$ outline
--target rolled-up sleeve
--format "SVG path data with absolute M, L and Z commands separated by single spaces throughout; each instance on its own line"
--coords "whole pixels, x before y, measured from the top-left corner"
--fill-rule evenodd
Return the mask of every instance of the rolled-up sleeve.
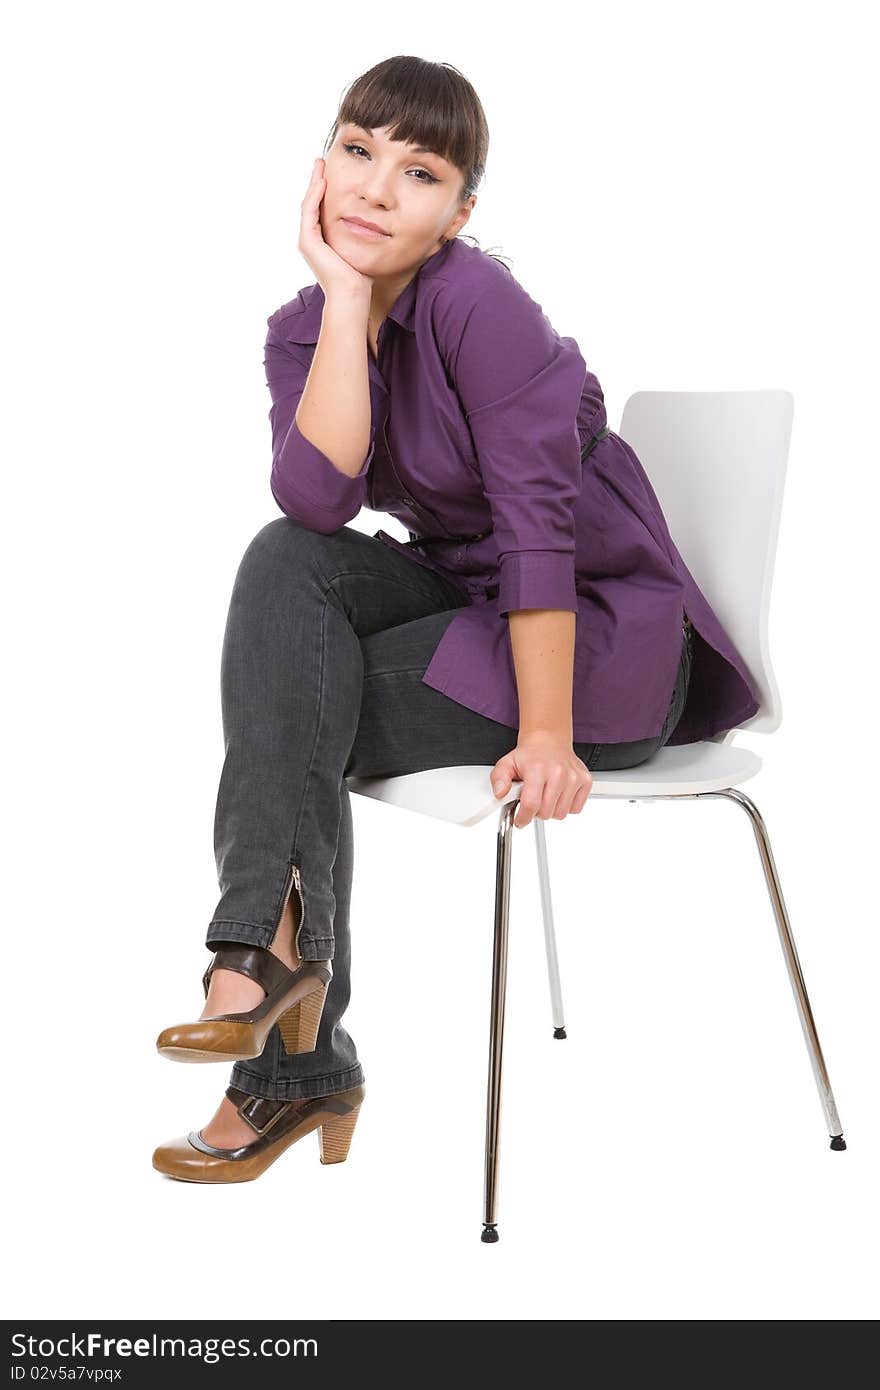
M 366 479 L 375 449 L 375 431 L 371 429 L 369 452 L 359 472 L 352 477 L 346 474 L 300 432 L 295 416 L 308 376 L 310 357 L 304 346 L 285 340 L 270 317 L 264 357 L 266 378 L 272 401 L 269 416 L 272 434 L 271 492 L 282 511 L 311 530 L 330 534 L 355 517 L 365 503 Z
M 582 489 L 578 412 L 587 369 L 575 340 L 558 336 L 540 307 L 505 267 L 489 288 L 482 291 L 466 314 L 455 356 L 453 373 L 457 392 L 465 411 L 498 546 L 500 571 L 498 605 L 500 613 L 533 608 L 578 609 L 575 579 L 575 525 L 572 505 Z

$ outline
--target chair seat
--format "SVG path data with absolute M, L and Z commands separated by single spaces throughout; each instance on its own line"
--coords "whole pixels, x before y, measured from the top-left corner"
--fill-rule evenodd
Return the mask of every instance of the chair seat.
M 663 747 L 646 762 L 634 768 L 594 773 L 590 798 L 623 798 L 682 795 L 722 790 L 738 784 L 755 775 L 763 764 L 761 758 L 749 749 L 709 741 Z M 499 811 L 503 804 L 518 797 L 523 783 L 515 782 L 504 799 L 494 797 L 490 782 L 491 765 L 460 765 L 395 776 L 373 778 L 347 777 L 349 791 L 462 826 L 471 826 Z

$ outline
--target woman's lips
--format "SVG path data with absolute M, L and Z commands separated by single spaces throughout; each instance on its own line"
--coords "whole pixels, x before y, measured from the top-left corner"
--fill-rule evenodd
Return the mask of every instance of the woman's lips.
M 353 222 L 346 218 L 342 218 L 344 225 L 354 233 L 367 238 L 376 240 L 381 239 L 386 239 L 389 234 L 377 232 Z

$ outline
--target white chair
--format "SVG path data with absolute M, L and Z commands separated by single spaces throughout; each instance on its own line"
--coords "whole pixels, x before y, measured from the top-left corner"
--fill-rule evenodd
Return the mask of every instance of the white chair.
M 637 392 L 627 401 L 619 432 L 636 449 L 661 503 L 671 534 L 690 570 L 758 683 L 761 702 L 759 712 L 740 728 L 769 734 L 780 725 L 781 706 L 769 656 L 767 635 L 769 603 L 793 413 L 792 394 L 781 390 L 718 392 Z M 833 1150 L 845 1150 L 846 1146 L 796 950 L 766 827 L 756 805 L 736 787 L 757 773 L 763 762 L 755 753 L 732 743 L 737 730 L 729 730 L 708 741 L 662 748 L 652 759 L 632 769 L 595 773 L 590 799 L 624 798 L 628 800 L 728 798 L 749 816 L 761 859 L 784 955 Z M 500 1110 L 513 820 L 522 784 L 516 782 L 503 802 L 494 797 L 489 780 L 490 765 L 448 767 L 389 778 L 347 778 L 350 791 L 466 827 L 497 813 L 495 916 L 484 1177 L 483 1242 L 496 1242 Z M 544 821 L 533 818 L 555 1038 L 566 1037 L 552 911 Z

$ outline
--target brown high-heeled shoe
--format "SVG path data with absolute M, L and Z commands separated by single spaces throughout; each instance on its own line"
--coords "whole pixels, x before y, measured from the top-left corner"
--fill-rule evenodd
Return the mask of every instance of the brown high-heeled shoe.
M 260 1137 L 248 1144 L 230 1149 L 216 1147 L 206 1142 L 198 1130 L 159 1145 L 153 1153 L 153 1167 L 171 1177 L 191 1182 L 224 1183 L 248 1181 L 259 1177 L 287 1148 L 313 1130 L 319 1128 L 320 1161 L 323 1165 L 346 1161 L 365 1090 L 364 1084 L 323 1097 L 283 1101 L 258 1097 L 230 1084 L 225 1094 L 236 1103 L 238 1112 Z
M 261 1003 L 249 1011 L 222 1014 L 165 1028 L 156 1040 L 159 1053 L 173 1060 L 187 1062 L 241 1061 L 261 1055 L 273 1025 L 278 1022 L 285 1049 L 291 1055 L 315 1050 L 318 1030 L 332 973 L 332 960 L 314 961 L 304 959 L 296 970 L 291 970 L 267 948 L 229 942 L 218 947 L 202 979 L 206 999 L 212 973 L 217 967 L 235 970 L 257 981 L 267 993 Z

